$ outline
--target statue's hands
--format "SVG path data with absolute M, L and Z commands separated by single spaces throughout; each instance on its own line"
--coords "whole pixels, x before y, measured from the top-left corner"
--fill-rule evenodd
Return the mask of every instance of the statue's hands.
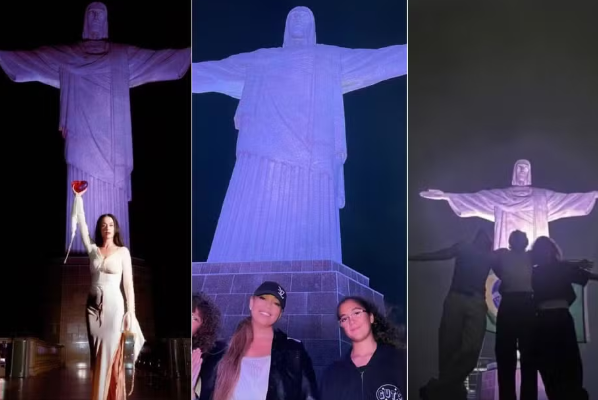
M 443 191 L 434 189 L 428 189 L 430 190 L 420 192 L 420 196 L 424 198 L 435 200 L 445 200 L 447 197 L 445 193 Z

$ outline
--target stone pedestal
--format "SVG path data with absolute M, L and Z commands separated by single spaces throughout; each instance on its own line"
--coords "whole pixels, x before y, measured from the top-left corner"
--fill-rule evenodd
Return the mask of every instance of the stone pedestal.
M 257 287 L 265 280 L 276 281 L 288 291 L 287 306 L 277 326 L 290 336 L 302 341 L 310 355 L 318 377 L 325 368 L 344 354 L 349 346 L 348 340 L 340 330 L 336 314 L 336 306 L 341 298 L 348 295 L 358 295 L 372 301 L 384 312 L 384 302 L 383 295 L 369 288 L 369 278 L 343 265 L 330 261 L 312 261 L 259 262 L 243 263 L 192 263 L 193 292 L 202 291 L 210 295 L 219 307 L 223 316 L 223 327 L 222 338 L 228 340 L 231 336 L 240 320 L 249 315 L 249 298 Z
M 91 277 L 89 269 L 89 257 L 74 257 L 68 259 L 67 264 L 63 264 L 63 260 L 56 260 L 54 264 L 48 268 L 49 273 L 47 278 L 48 290 L 45 294 L 46 300 L 42 303 L 48 320 L 45 326 L 45 340 L 54 343 L 59 343 L 64 346 L 64 359 L 67 367 L 75 365 L 80 367 L 89 365 L 89 348 L 86 324 L 86 316 L 85 307 L 91 282 Z M 133 258 L 133 275 L 135 292 L 136 314 L 146 340 L 151 340 L 155 337 L 154 314 L 152 289 L 151 270 L 141 259 Z
M 481 387 L 478 398 L 481 400 L 499 400 L 498 387 L 498 381 L 496 363 L 492 363 L 487 366 L 487 370 L 481 373 Z M 538 373 L 538 400 L 548 400 L 547 395 L 546 397 L 543 381 Z M 521 372 L 518 364 L 516 372 L 516 387 L 517 397 L 520 397 Z

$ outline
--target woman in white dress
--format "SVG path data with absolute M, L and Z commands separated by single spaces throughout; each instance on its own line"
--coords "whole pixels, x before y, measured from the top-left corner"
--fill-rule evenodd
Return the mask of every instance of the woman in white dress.
M 118 222 L 112 214 L 105 214 L 99 217 L 95 231 L 95 241 L 91 238 L 85 219 L 82 195 L 86 190 L 79 193 L 73 189 L 75 196 L 72 212 L 72 218 L 77 221 L 85 247 L 90 259 L 90 269 L 92 280 L 86 307 L 86 313 L 91 361 L 90 365 L 93 372 L 92 393 L 91 400 L 123 400 L 127 397 L 125 379 L 124 357 L 125 337 L 132 333 L 134 341 L 134 361 L 136 361 L 145 340 L 141 331 L 135 315 L 135 301 L 132 270 L 132 262 L 129 250 L 124 246 L 120 235 Z M 120 288 L 122 280 L 126 299 L 126 314 L 124 300 Z

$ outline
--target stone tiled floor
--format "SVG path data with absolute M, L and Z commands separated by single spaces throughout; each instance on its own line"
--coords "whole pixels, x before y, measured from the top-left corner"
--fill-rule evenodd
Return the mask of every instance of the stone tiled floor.
M 0 400 L 90 400 L 91 376 L 87 369 L 66 368 L 45 373 L 38 376 L 22 379 L 14 378 L 8 379 L 0 378 Z M 140 372 L 135 377 L 134 391 L 128 400 L 189 400 L 191 396 L 190 391 L 189 378 L 158 378 L 154 376 L 147 376 Z M 130 380 L 128 380 L 126 388 L 130 388 Z

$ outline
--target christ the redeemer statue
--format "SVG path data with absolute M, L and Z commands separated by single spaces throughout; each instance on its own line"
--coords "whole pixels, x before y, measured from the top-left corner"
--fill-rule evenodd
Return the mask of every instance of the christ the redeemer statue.
M 484 190 L 474 193 L 446 193 L 439 190 L 430 190 L 420 193 L 421 197 L 437 200 L 446 200 L 454 212 L 460 217 L 479 217 L 494 223 L 494 249 L 507 248 L 509 235 L 516 229 L 526 233 L 531 246 L 536 239 L 541 236 L 549 236 L 549 222 L 564 218 L 588 215 L 592 210 L 598 198 L 598 190 L 585 193 L 561 193 L 546 189 L 532 187 L 531 163 L 527 160 L 520 160 L 515 163 L 513 173 L 512 186 L 505 188 Z
M 108 42 L 107 8 L 103 3 L 93 2 L 87 8 L 85 14 L 83 40 L 71 45 L 48 46 L 29 51 L 0 51 L 0 65 L 10 79 L 16 82 L 26 82 L 37 81 L 60 89 L 60 130 L 65 140 L 65 155 L 67 166 L 67 218 L 66 247 L 70 241 L 71 231 L 70 213 L 73 199 L 70 183 L 74 180 L 84 180 L 90 182 L 87 194 L 86 212 L 94 222 L 101 214 L 112 213 L 117 217 L 125 246 L 129 246 L 129 232 L 128 203 L 131 199 L 131 174 L 133 167 L 132 139 L 129 89 L 146 83 L 180 79 L 186 74 L 191 62 L 190 49 L 147 50 L 124 44 Z M 78 236 L 73 246 L 73 252 L 86 252 Z
M 330 260 L 341 262 L 341 247 L 339 213 L 345 202 L 343 165 L 347 157 L 343 94 L 406 74 L 406 44 L 377 49 L 350 49 L 316 43 L 315 22 L 312 11 L 305 7 L 296 7 L 288 14 L 282 47 L 268 48 L 231 56 L 223 60 L 192 63 L 193 93 L 219 92 L 240 100 L 234 119 L 238 135 L 235 166 L 221 212 L 208 260 L 214 262 L 313 260 Z

